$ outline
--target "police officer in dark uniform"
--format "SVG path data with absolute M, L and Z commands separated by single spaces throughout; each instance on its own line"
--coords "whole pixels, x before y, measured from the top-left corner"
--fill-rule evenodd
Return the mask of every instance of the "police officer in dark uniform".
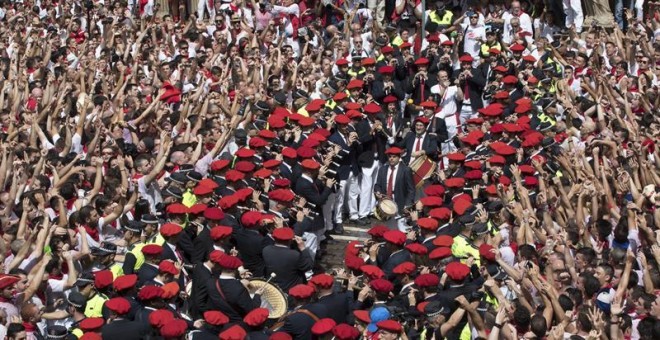
M 141 240 L 141 236 L 145 225 L 142 221 L 128 221 L 128 224 L 124 226 L 125 231 L 124 238 L 127 242 L 127 251 L 123 266 L 122 266 L 124 275 L 128 275 L 138 271 L 144 262 L 144 256 L 141 251 L 141 248 L 145 245 Z

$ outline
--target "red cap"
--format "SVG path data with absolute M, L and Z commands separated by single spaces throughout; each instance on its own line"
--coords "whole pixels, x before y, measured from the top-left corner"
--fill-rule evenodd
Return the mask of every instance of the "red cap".
M 278 135 L 274 132 L 273 131 L 264 129 L 259 131 L 258 136 L 264 139 L 275 139 L 277 136 Z
M 481 257 L 489 261 L 495 261 L 496 259 L 494 251 L 493 253 L 494 247 L 486 243 L 483 243 L 479 248 L 479 252 Z
M 346 87 L 348 90 L 355 89 L 362 89 L 364 85 L 364 81 L 358 79 L 354 79 L 350 81 L 349 82 Z
M 235 155 L 239 158 L 250 158 L 256 155 L 256 151 L 251 149 L 245 148 L 239 148 L 235 153 Z
M 332 329 L 332 333 L 337 340 L 356 340 L 360 336 L 360 332 L 356 328 L 345 323 L 337 325 Z
M 497 91 L 493 96 L 494 99 L 508 99 L 509 97 L 509 92 L 505 91 Z
M 297 158 L 297 154 L 296 150 L 290 147 L 286 147 L 282 149 L 282 155 L 284 158 L 288 158 L 293 159 Z
M 350 119 L 348 116 L 344 115 L 339 115 L 335 116 L 334 120 L 337 124 L 344 125 L 348 124 L 350 123 Z
M 307 299 L 311 297 L 315 292 L 315 289 L 308 285 L 304 284 L 298 284 L 289 289 L 289 295 L 296 299 Z
M 453 153 L 448 153 L 446 157 L 451 161 L 461 162 L 465 161 L 466 158 L 464 154 L 463 153 L 455 152 Z
M 383 234 L 383 238 L 388 242 L 397 245 L 402 245 L 405 243 L 406 239 L 406 234 L 398 230 L 389 230 Z
M 374 237 L 378 237 L 378 238 L 382 237 L 385 232 L 389 230 L 390 229 L 386 226 L 382 225 L 375 225 L 367 231 L 368 234 Z
M 178 235 L 183 229 L 180 225 L 172 223 L 167 223 L 162 226 L 161 225 L 160 231 L 161 235 L 165 237 L 170 237 Z
M 402 331 L 402 327 L 400 323 L 394 320 L 385 320 L 377 323 L 376 325 L 379 329 L 387 331 L 393 333 L 401 333 Z
M 452 46 L 454 45 L 453 41 L 452 41 L 448 39 L 448 40 L 443 41 L 440 45 L 445 46 Z
M 119 315 L 123 315 L 129 312 L 131 308 L 131 306 L 129 302 L 124 298 L 120 297 L 116 297 L 111 299 L 110 299 L 105 302 L 105 306 L 113 312 Z
M 444 184 L 445 184 L 446 187 L 451 188 L 461 188 L 465 186 L 465 179 L 460 177 L 451 177 L 453 178 L 446 179 Z
M 225 330 L 219 334 L 219 338 L 222 340 L 243 340 L 246 338 L 247 334 L 245 330 L 240 326 L 239 325 L 235 325 Z
M 367 324 L 371 323 L 371 319 L 370 316 L 369 311 L 365 310 L 354 310 L 353 313 L 356 319 L 366 324 Z
M 323 273 L 322 274 L 318 274 L 312 277 L 309 282 L 313 284 L 318 287 L 326 289 L 332 287 L 334 282 L 334 278 L 330 275 Z
M 392 272 L 395 274 L 402 275 L 409 275 L 413 274 L 416 270 L 416 265 L 412 262 L 408 261 L 400 264 L 395 267 L 394 268 Z
M 160 262 L 159 267 L 159 272 L 162 273 L 167 273 L 173 275 L 177 275 L 179 272 L 174 263 L 170 260 L 164 260 Z
M 374 58 L 369 57 L 367 58 L 362 59 L 362 66 L 371 66 L 375 65 L 376 62 Z
M 335 326 L 336 326 L 336 322 L 333 319 L 329 318 L 325 318 L 317 320 L 311 329 L 312 334 L 316 335 L 317 336 L 322 336 L 330 333 Z
M 263 139 L 259 137 L 254 137 L 252 138 L 251 138 L 248 144 L 250 148 L 255 149 L 260 147 L 264 147 L 268 145 L 268 142 Z
M 235 270 L 242 266 L 243 262 L 237 257 L 226 254 L 225 255 L 219 258 L 217 264 L 224 269 Z
M 440 260 L 448 257 L 452 255 L 451 248 L 447 247 L 437 247 L 429 254 L 429 258 L 432 260 Z
M 336 65 L 339 66 L 345 66 L 349 64 L 348 60 L 347 60 L 343 58 L 342 59 L 338 59 L 336 62 Z
M 160 256 L 160 253 L 161 255 L 163 249 L 162 246 L 155 244 L 149 244 L 147 245 L 146 245 L 141 249 L 142 253 L 146 256 Z
M 394 284 L 389 281 L 385 279 L 381 278 L 377 279 L 376 279 L 369 282 L 369 285 L 375 292 L 384 294 L 391 293 L 394 288 Z
M 162 292 L 160 297 L 165 300 L 168 300 L 178 296 L 180 291 L 180 289 L 179 285 L 176 281 L 172 281 L 162 286 Z
M 451 236 L 447 235 L 439 235 L 433 240 L 433 244 L 436 246 L 441 247 L 450 247 L 454 244 L 454 240 Z
M 525 47 L 522 45 L 517 43 L 510 46 L 510 50 L 514 52 L 521 52 L 525 50 Z
M 386 66 L 381 66 L 378 70 L 379 73 L 384 74 L 393 74 L 394 72 L 394 67 L 393 67 L 389 65 L 384 65 Z
M 364 111 L 367 114 L 377 114 L 381 112 L 381 108 L 378 104 L 374 103 L 370 103 L 366 105 L 365 104 Z
M 237 161 L 234 167 L 235 171 L 236 170 L 243 173 L 248 173 L 253 172 L 256 166 L 254 163 L 246 161 Z
M 281 331 L 273 333 L 272 333 L 269 338 L 269 340 L 291 340 L 293 339 L 292 336 L 285 332 Z
M 179 338 L 185 334 L 188 327 L 186 321 L 181 319 L 175 319 L 163 325 L 160 329 L 160 335 L 164 338 Z
M 231 227 L 225 226 L 218 226 L 220 225 L 213 227 L 210 231 L 210 237 L 215 241 L 216 241 L 227 238 L 228 237 L 232 234 L 233 229 Z
M 465 199 L 459 199 L 455 201 L 454 200 L 453 207 L 454 211 L 459 215 L 463 215 L 467 209 L 471 207 L 472 206 L 471 202 Z
M 443 202 L 442 198 L 435 196 L 426 196 L 428 197 L 424 197 L 419 200 L 425 208 L 426 207 L 430 207 L 430 208 L 442 206 Z
M 471 55 L 467 54 L 465 54 L 459 58 L 459 61 L 463 63 L 471 63 L 475 60 L 474 59 Z
M 123 275 L 118 277 L 114 280 L 113 286 L 115 290 L 115 291 L 119 292 L 125 290 L 135 287 L 138 278 L 136 274 L 131 274 L 127 275 Z
M 388 54 L 393 52 L 395 50 L 390 46 L 385 46 L 381 48 L 381 52 L 384 54 Z
M 347 269 L 357 271 L 361 270 L 361 269 L 364 265 L 364 260 L 356 256 L 347 256 L 344 261 L 347 268 Z
M 429 214 L 430 217 L 435 219 L 442 220 L 448 220 L 451 216 L 451 210 L 445 207 L 441 207 L 439 208 L 435 208 L 430 211 Z
M 426 255 L 428 252 L 428 248 L 425 246 L 419 243 L 410 243 L 405 246 L 405 247 L 410 253 L 418 255 Z
M 401 149 L 397 147 L 390 147 L 384 152 L 388 155 L 399 155 L 403 154 L 404 151 Z
M 258 327 L 262 325 L 268 318 L 269 314 L 269 310 L 265 308 L 255 308 L 244 316 L 243 321 L 249 326 L 254 327 Z
M 222 326 L 228 323 L 229 322 L 229 318 L 223 313 L 219 311 L 212 310 L 204 312 L 203 316 L 206 323 L 211 325 L 214 326 Z
M 398 101 L 398 98 L 392 95 L 388 95 L 383 99 L 383 103 L 387 104 L 390 103 L 394 103 Z
M 464 177 L 467 180 L 480 180 L 482 177 L 482 171 L 478 170 L 471 170 L 467 172 Z
M 207 205 L 202 203 L 197 203 L 195 204 L 189 208 L 189 213 L 195 215 L 201 214 L 207 209 Z M 196 195 L 198 194 L 196 193 L 195 193 Z
M 307 159 L 315 157 L 317 153 L 314 149 L 308 146 L 299 146 L 296 152 L 298 157 L 302 159 Z
M 210 166 L 210 169 L 213 171 L 218 171 L 223 169 L 227 167 L 230 163 L 230 161 L 226 159 L 220 159 L 222 160 L 217 160 L 212 162 Z
M 272 232 L 272 236 L 275 240 L 284 242 L 289 241 L 293 239 L 295 235 L 293 229 L 286 227 L 282 228 L 278 228 L 276 229 Z
M 87 317 L 89 318 L 85 318 L 79 322 L 78 327 L 79 328 L 84 332 L 92 332 L 99 331 L 101 327 L 105 324 L 105 320 L 101 317 Z
M 306 159 L 301 162 L 301 166 L 306 169 L 311 170 L 316 170 L 320 168 L 320 164 L 314 160 Z
M 451 262 L 446 266 L 445 271 L 449 278 L 457 282 L 463 281 L 470 273 L 470 268 L 466 265 L 460 262 Z
M 420 106 L 424 108 L 433 109 L 437 108 L 437 104 L 433 101 L 428 100 L 421 103 L 420 102 Z
M 503 83 L 506 84 L 510 85 L 514 85 L 518 83 L 518 78 L 512 75 L 506 75 L 502 80 Z
M 219 204 L 220 208 L 223 210 L 227 210 L 238 204 L 238 198 L 233 195 L 228 195 L 230 196 L 225 196 L 220 199 Z
M 432 218 L 428 218 L 424 217 L 426 218 L 419 218 L 417 222 L 418 226 L 421 228 L 425 230 L 434 231 L 438 229 L 439 225 L 438 226 L 438 221 Z
M 430 185 L 424 189 L 424 194 L 427 196 L 435 196 L 440 197 L 445 194 L 445 190 L 443 186 L 439 184 L 434 184 L 436 185 Z
M 378 267 L 374 265 L 364 265 L 360 267 L 360 269 L 370 280 L 374 280 L 379 279 L 385 277 L 385 273 Z
M 426 117 L 421 116 L 416 118 L 415 119 L 414 121 L 415 123 L 420 122 L 426 125 L 429 123 L 429 119 Z
M 417 277 L 414 281 L 417 286 L 421 288 L 430 287 L 436 287 L 438 286 L 440 281 L 438 276 L 434 274 L 423 274 Z
M 429 64 L 429 60 L 427 58 L 421 57 L 422 58 L 418 58 L 414 63 L 416 65 L 420 66 L 424 65 L 428 65 Z
M 502 165 L 506 164 L 506 162 L 505 158 L 499 155 L 494 155 L 488 159 L 488 161 L 491 165 L 496 164 Z
M 167 206 L 166 211 L 169 214 L 186 214 L 189 212 L 188 207 L 180 203 L 174 203 Z
M 174 320 L 174 314 L 170 310 L 162 309 L 157 310 L 153 311 L 149 314 L 149 323 L 152 327 L 159 328 L 168 323 Z
M 103 270 L 98 272 L 94 273 L 95 278 L 94 281 L 94 286 L 98 289 L 102 289 L 107 287 L 113 284 L 113 273 L 109 270 Z
M 333 100 L 335 101 L 339 101 L 344 100 L 349 96 L 344 92 L 338 92 L 333 96 Z

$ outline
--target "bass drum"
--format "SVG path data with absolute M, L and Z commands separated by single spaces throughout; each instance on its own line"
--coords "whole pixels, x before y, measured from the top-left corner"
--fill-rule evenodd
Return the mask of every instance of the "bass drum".
M 378 202 L 375 208 L 374 215 L 378 220 L 382 221 L 386 221 L 392 218 L 397 215 L 398 209 L 396 204 L 393 200 L 387 199 L 383 199 Z
M 288 309 L 288 301 L 286 296 L 282 290 L 277 286 L 259 278 L 254 278 L 249 280 L 251 285 L 255 291 L 261 290 L 261 307 L 269 310 L 269 319 L 278 319 L 284 315 L 285 315 Z
M 426 179 L 432 176 L 436 169 L 437 164 L 432 160 L 427 157 L 424 155 L 417 158 L 409 165 L 413 173 L 413 181 L 416 187 L 419 188 L 423 186 Z

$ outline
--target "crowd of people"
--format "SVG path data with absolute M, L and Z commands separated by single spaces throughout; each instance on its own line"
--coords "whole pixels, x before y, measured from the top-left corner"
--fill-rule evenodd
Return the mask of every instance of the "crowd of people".
M 499 339 L 660 339 L 660 114 L 660 3 L 651 1 L 447 0 L 174 0 L 106 1 L 0 0 L 0 233 L 0 339 L 293 339 L 382 340 Z M 343 235 L 347 224 L 370 238 L 349 242 L 340 254 L 328 254 L 350 236 Z M 607 7 L 607 19 L 589 17 Z

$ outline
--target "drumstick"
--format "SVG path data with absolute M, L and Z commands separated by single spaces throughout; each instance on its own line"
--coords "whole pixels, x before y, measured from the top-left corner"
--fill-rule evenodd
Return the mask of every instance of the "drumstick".
M 269 278 L 267 279 L 266 283 L 271 283 L 269 282 L 277 276 L 275 272 L 271 273 Z M 266 286 L 265 283 L 263 286 L 258 289 L 255 293 L 261 295 Z

